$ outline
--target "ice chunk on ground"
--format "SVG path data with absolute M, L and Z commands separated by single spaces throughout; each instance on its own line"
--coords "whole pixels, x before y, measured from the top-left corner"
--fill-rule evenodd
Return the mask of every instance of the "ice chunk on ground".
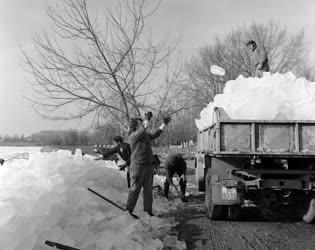
M 304 222 L 309 223 L 311 223 L 315 218 L 315 199 L 312 199 L 310 203 L 310 206 L 308 211 L 303 217 Z
M 128 196 L 128 191 L 126 177 L 126 172 L 119 171 L 116 163 L 105 161 L 95 161 L 79 154 L 71 155 L 71 151 L 59 151 L 48 153 L 35 152 L 29 160 L 18 164 L 0 167 L 0 249 L 12 250 L 39 249 L 45 249 L 44 242 L 48 240 L 83 249 L 162 249 L 164 243 L 157 237 L 175 225 L 173 221 L 156 217 L 151 217 L 142 211 L 143 199 L 141 195 L 134 212 L 140 216 L 140 220 L 133 219 L 129 214 L 118 209 L 87 190 L 88 187 L 92 188 L 109 199 L 124 207 Z M 159 214 L 175 208 L 179 203 L 179 199 L 168 201 L 162 197 L 155 197 L 153 206 L 155 214 Z M 162 184 L 164 178 L 156 178 L 154 182 Z

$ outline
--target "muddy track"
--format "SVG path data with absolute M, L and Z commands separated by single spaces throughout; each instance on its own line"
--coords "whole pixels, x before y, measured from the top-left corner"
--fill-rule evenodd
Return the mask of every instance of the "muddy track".
M 203 203 L 204 199 L 204 195 L 195 193 L 189 197 L 189 202 L 181 206 L 175 211 L 170 212 L 170 216 L 174 216 L 176 221 L 179 222 L 175 229 L 177 231 L 179 239 L 185 241 L 188 249 L 216 249 L 220 250 L 231 249 L 235 250 L 246 249 L 315 249 L 315 225 L 309 225 L 302 222 L 293 217 L 286 214 L 278 215 L 273 217 L 264 215 L 256 208 L 246 208 L 242 210 L 240 221 L 212 221 L 207 218 Z

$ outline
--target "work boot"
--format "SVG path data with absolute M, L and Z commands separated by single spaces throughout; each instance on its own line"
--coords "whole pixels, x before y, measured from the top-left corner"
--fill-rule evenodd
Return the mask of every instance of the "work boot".
M 140 218 L 136 215 L 132 213 L 134 212 L 130 210 L 131 211 L 128 211 L 130 216 L 134 218 L 134 219 L 138 219 Z
M 148 212 L 147 212 L 150 217 L 155 216 L 152 212 L 152 211 Z

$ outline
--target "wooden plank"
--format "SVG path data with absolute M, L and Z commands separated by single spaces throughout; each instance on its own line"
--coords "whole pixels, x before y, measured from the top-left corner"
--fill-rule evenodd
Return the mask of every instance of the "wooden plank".
M 221 131 L 220 122 L 218 122 L 217 121 L 215 130 L 216 146 L 216 150 L 215 148 L 216 152 L 220 153 L 219 152 L 221 151 L 221 147 L 220 143 L 221 139 L 221 133 L 220 133 Z
M 315 125 L 315 121 L 313 120 L 257 120 L 243 119 L 245 120 L 239 119 L 235 119 L 231 120 L 225 119 L 224 120 L 220 120 L 221 123 L 256 123 L 271 124 L 269 123 L 280 124 L 293 124 L 297 123 L 304 124 L 311 124 Z
M 221 151 L 250 151 L 252 150 L 251 146 L 252 142 L 251 133 L 251 124 L 221 124 L 221 141 L 220 139 L 221 147 Z
M 315 152 L 270 152 L 272 153 L 264 152 L 222 152 L 218 153 L 210 151 L 204 151 L 204 153 L 208 153 L 213 156 L 218 157 L 251 157 L 256 156 L 272 158 L 308 158 L 315 159 Z
M 304 124 L 315 125 L 315 121 L 313 120 L 261 120 L 243 119 L 220 119 L 219 122 L 224 123 L 263 123 L 265 124 L 270 123 L 279 124 L 283 123 L 288 124 L 296 124 L 294 123 Z M 216 124 L 214 123 L 209 126 L 199 131 L 199 133 L 203 133 L 202 132 L 211 128 L 215 127 Z
M 256 150 L 256 128 L 255 123 L 252 123 L 251 126 L 251 148 L 254 153 Z
M 311 175 L 315 175 L 315 170 L 300 169 L 296 170 L 292 170 L 268 169 L 240 169 L 238 170 L 232 170 L 232 173 L 239 173 L 244 172 L 252 174 L 277 174 L 296 175 L 305 175 L 303 174 Z
M 302 150 L 315 151 L 315 126 L 303 124 L 302 126 L 301 124 L 299 125 L 300 131 L 300 149 Z
M 295 123 L 295 151 L 298 152 L 300 151 L 300 143 L 299 128 L 299 124 L 297 123 Z
M 260 152 L 290 152 L 294 151 L 295 146 L 294 145 L 294 124 L 257 124 L 258 128 L 258 135 L 256 139 L 258 140 L 257 148 L 256 150 Z

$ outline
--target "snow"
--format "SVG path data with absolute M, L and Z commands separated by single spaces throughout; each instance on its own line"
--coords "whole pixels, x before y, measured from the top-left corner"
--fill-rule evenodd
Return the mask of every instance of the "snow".
M 312 223 L 312 222 L 315 218 L 315 199 L 312 199 L 310 202 L 310 206 L 308 211 L 303 217 L 303 221 L 307 223 Z
M 88 186 L 124 208 L 128 194 L 125 172 L 118 171 L 117 165 L 110 161 L 94 161 L 92 156 L 82 156 L 79 150 L 73 156 L 69 150 L 46 153 L 40 153 L 38 148 L 29 150 L 30 155 L 29 160 L 17 160 L 4 164 L 0 169 L 0 249 L 12 250 L 43 249 L 52 249 L 43 243 L 48 240 L 83 249 L 91 250 L 106 249 L 163 249 L 163 243 L 159 236 L 167 234 L 171 227 L 175 225 L 173 220 L 156 217 L 150 217 L 142 211 L 143 201 L 141 196 L 138 201 L 137 206 L 134 212 L 139 216 L 140 220 L 133 219 L 129 214 L 118 209 L 87 190 Z M 180 202 L 179 198 L 169 202 L 164 197 L 154 196 L 153 212 L 157 215 L 175 208 Z M 158 177 L 154 182 L 161 185 L 165 179 Z M 176 243 L 184 249 L 186 244 Z M 0 152 L 6 152 L 4 148 L 0 146 Z
M 315 114 L 313 111 L 315 108 L 315 83 L 309 81 L 304 78 L 298 78 L 290 72 L 283 74 L 277 73 L 271 74 L 267 72 L 262 78 L 251 77 L 247 78 L 240 75 L 236 80 L 232 80 L 227 82 L 222 94 L 215 95 L 213 102 L 211 102 L 200 112 L 200 119 L 195 120 L 199 131 L 209 126 L 214 122 L 213 111 L 213 107 L 221 107 L 231 119 L 236 119 L 283 120 L 315 120 Z

